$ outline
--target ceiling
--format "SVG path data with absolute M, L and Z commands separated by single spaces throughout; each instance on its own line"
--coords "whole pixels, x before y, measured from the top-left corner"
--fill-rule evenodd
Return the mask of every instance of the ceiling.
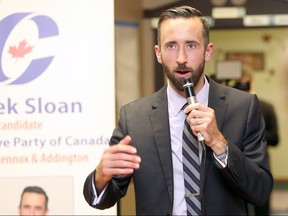
M 179 1 L 180 0 L 141 0 L 142 6 L 143 9 L 145 10 L 149 10 L 164 6 L 165 5 Z
M 194 7 L 200 10 L 204 16 L 208 17 L 211 23 L 211 27 L 220 29 L 223 28 L 264 27 L 271 27 L 288 26 L 288 0 L 156 0 L 142 0 L 142 5 L 144 12 L 144 17 L 149 18 L 158 18 L 162 11 L 166 9 L 171 7 L 185 5 L 189 5 Z M 235 17 L 230 17 L 229 18 L 229 14 L 238 15 Z M 230 10 L 229 12 L 226 12 L 226 8 Z M 228 17 L 222 17 L 226 14 Z M 216 17 L 217 13 L 220 17 Z M 223 7 L 225 10 L 223 13 Z
M 167 5 L 171 3 L 181 2 L 181 0 L 141 0 L 142 8 L 145 10 L 149 10 L 154 9 L 158 7 L 161 7 Z M 273 1 L 278 1 L 286 3 L 288 3 L 288 0 L 275 0 Z M 220 2 L 225 2 L 225 0 L 217 0 Z M 237 0 L 240 1 L 242 0 Z M 205 1 L 207 0 L 203 0 Z

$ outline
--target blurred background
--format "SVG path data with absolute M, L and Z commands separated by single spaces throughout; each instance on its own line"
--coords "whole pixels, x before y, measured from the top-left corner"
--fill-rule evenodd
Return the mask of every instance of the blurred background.
M 258 98 L 273 105 L 276 114 L 279 140 L 275 146 L 268 147 L 271 168 L 274 178 L 274 186 L 271 198 L 271 215 L 283 214 L 288 215 L 288 176 L 287 165 L 288 139 L 287 130 L 288 114 L 287 110 L 288 106 L 288 16 L 288 0 L 282 0 L 156 0 L 115 0 L 115 35 L 116 49 L 115 53 L 116 87 L 116 114 L 117 116 L 120 106 L 135 99 L 152 93 L 159 89 L 165 82 L 161 66 L 157 63 L 154 52 L 154 47 L 156 43 L 157 23 L 161 11 L 172 6 L 189 5 L 199 9 L 207 19 L 210 24 L 210 40 L 215 44 L 214 56 L 212 60 L 206 64 L 205 73 L 225 85 L 234 86 L 244 75 L 250 77 L 250 92 L 257 94 Z M 133 181 L 127 195 L 120 203 L 119 212 L 123 215 L 135 215 Z

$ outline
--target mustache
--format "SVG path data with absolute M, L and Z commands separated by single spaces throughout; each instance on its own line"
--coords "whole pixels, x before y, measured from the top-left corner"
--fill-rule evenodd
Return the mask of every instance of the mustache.
M 174 71 L 181 70 L 187 70 L 192 71 L 193 69 L 189 67 L 186 66 L 186 64 L 178 64 L 178 65 L 174 70 Z

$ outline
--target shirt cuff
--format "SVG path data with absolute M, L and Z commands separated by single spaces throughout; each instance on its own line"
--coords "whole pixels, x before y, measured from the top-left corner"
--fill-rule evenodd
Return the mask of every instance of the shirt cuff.
M 103 195 L 105 192 L 108 185 L 109 184 L 107 184 L 100 194 L 98 195 L 100 196 L 97 195 L 96 188 L 94 181 L 95 178 L 93 174 L 93 181 L 91 181 L 92 183 L 92 190 L 94 199 L 92 203 L 93 205 L 94 206 L 100 203 L 101 200 Z

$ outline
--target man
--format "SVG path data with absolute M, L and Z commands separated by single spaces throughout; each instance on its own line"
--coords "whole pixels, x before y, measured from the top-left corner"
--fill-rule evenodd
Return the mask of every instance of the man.
M 48 197 L 46 193 L 41 187 L 35 186 L 27 186 L 23 191 L 21 197 L 20 203 L 18 209 L 19 215 L 48 215 Z
M 210 60 L 214 46 L 209 41 L 209 29 L 206 21 L 198 10 L 187 6 L 165 10 L 160 17 L 158 25 L 158 43 L 155 47 L 156 56 L 168 79 L 168 84 L 153 95 L 135 101 L 121 108 L 118 125 L 114 131 L 110 141 L 111 146 L 104 151 L 100 162 L 96 168 L 87 178 L 84 185 L 84 195 L 87 202 L 93 207 L 103 209 L 113 206 L 121 197 L 125 196 L 130 181 L 133 176 L 135 189 L 136 209 L 137 215 L 181 215 L 190 214 L 190 201 L 193 197 L 185 193 L 182 158 L 182 131 L 185 118 L 195 136 L 200 132 L 205 140 L 205 146 L 198 148 L 202 165 L 201 174 L 200 196 L 196 193 L 197 200 L 201 203 L 201 215 L 246 215 L 245 201 L 260 205 L 264 204 L 267 200 L 271 191 L 273 183 L 266 154 L 265 128 L 263 119 L 259 111 L 259 104 L 256 96 L 252 95 L 218 84 L 204 75 L 205 62 Z M 189 105 L 183 110 L 182 108 L 187 101 L 183 89 L 183 81 L 184 77 L 191 77 L 197 97 L 199 103 Z

